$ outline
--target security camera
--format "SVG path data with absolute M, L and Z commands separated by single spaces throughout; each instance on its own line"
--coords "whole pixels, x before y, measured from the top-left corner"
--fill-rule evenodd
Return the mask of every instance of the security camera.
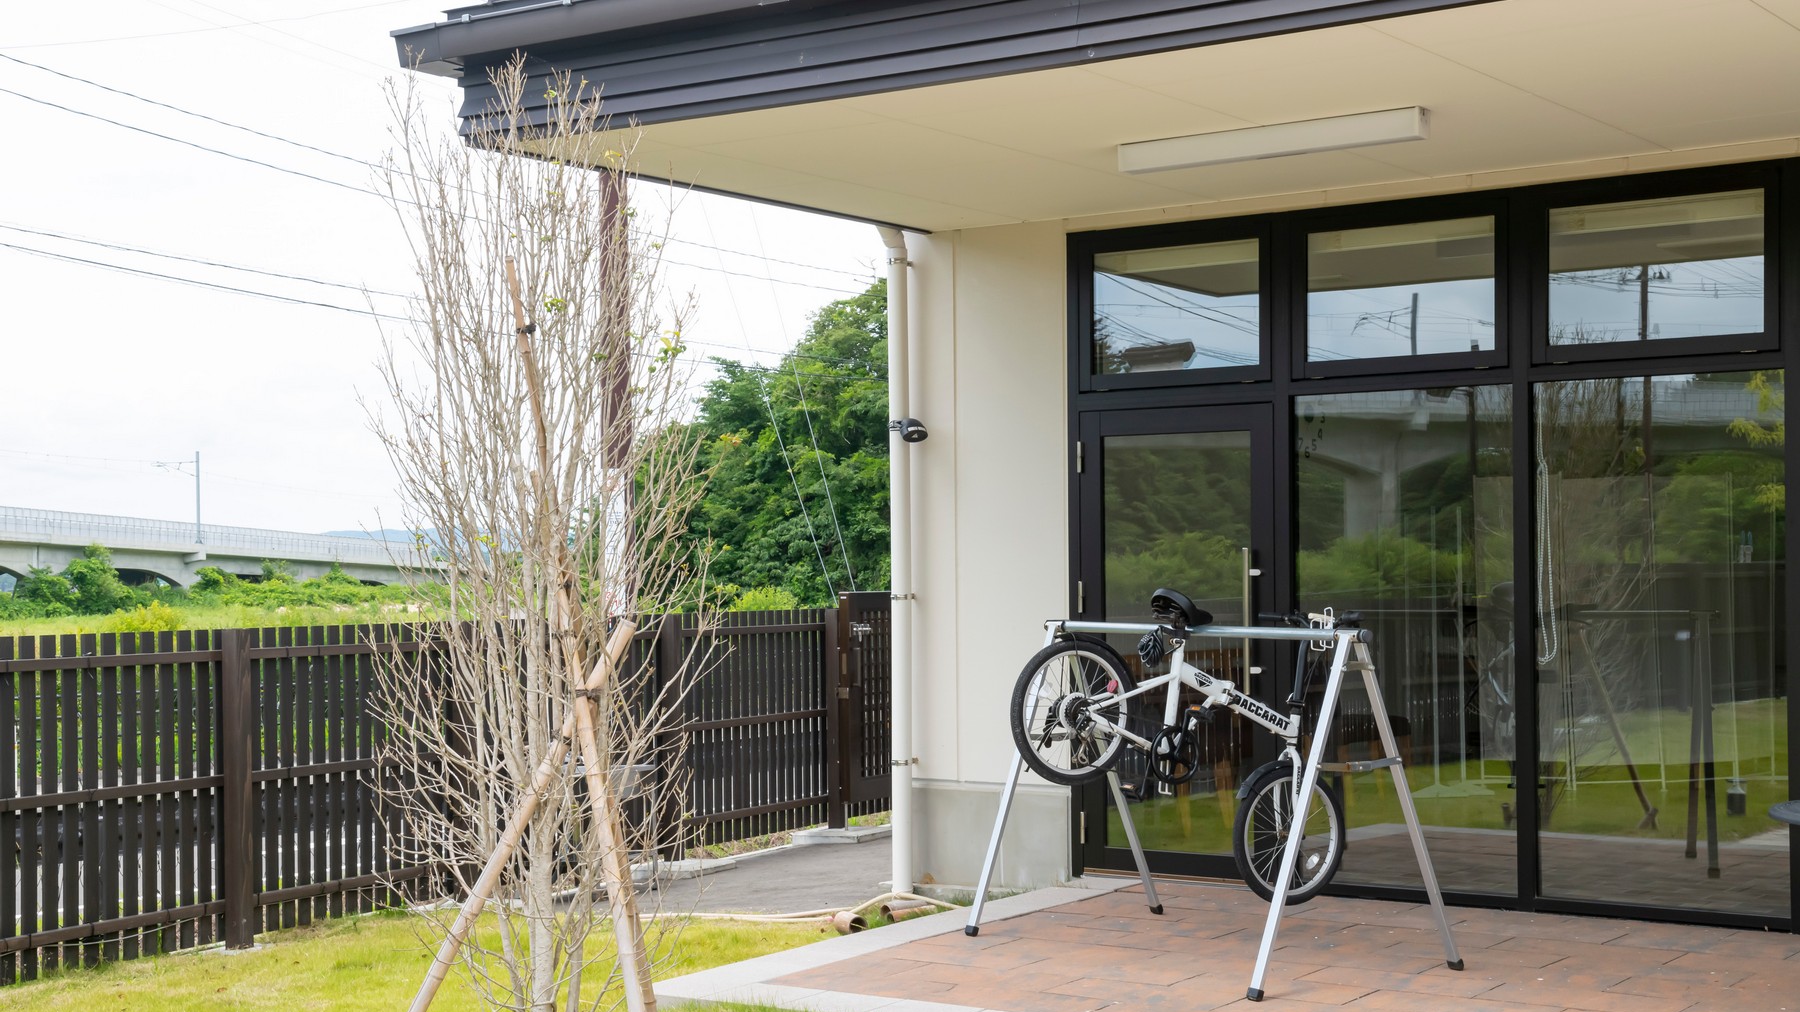
M 898 430 L 903 441 L 910 443 L 916 443 L 924 441 L 928 435 L 926 428 L 918 419 L 908 417 L 891 423 L 889 427 Z

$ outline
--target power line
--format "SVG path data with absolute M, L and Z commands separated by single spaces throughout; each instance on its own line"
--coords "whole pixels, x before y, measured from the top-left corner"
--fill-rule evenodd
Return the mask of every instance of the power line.
M 373 196 L 384 201 L 392 199 L 409 204 L 416 203 L 373 190 L 243 155 L 230 152 L 73 108 L 0 86 L 0 92 L 75 115 L 91 119 L 195 149 L 350 191 Z M 783 279 L 772 279 L 784 284 L 851 296 L 863 293 L 836 287 Z M 722 267 L 712 268 L 659 257 L 663 262 L 681 266 L 764 280 L 754 275 L 728 270 Z
M 131 253 L 270 277 L 410 300 L 414 296 L 346 283 L 272 271 L 152 250 L 144 248 L 83 238 L 49 230 L 36 229 L 0 222 L 0 229 Z
M 18 50 L 86 45 L 167 37 L 225 30 L 244 26 L 232 25 L 213 25 L 209 27 L 151 33 L 4 46 L 0 49 Z M 382 0 L 380 2 L 340 8 L 308 14 L 246 22 L 245 26 L 302 21 L 344 13 L 397 5 L 411 0 Z
M 0 92 L 61 111 L 206 152 L 264 167 L 276 171 L 352 191 L 381 197 L 385 196 L 376 191 L 238 154 L 233 153 L 116 120 L 97 114 L 83 111 L 0 86 Z
M 253 135 L 366 167 L 380 168 L 376 163 L 218 118 L 62 71 L 0 52 L 1 59 L 151 105 Z
M 377 171 L 390 171 L 392 167 L 381 163 L 327 149 L 188 109 L 52 68 L 0 52 L 0 58 L 21 65 L 177 113 L 319 154 Z M 656 241 L 671 242 L 810 270 L 833 273 L 861 280 L 868 278 L 866 272 L 767 256 L 766 251 L 759 254 L 717 246 L 681 237 L 667 236 Z M 391 196 L 375 190 L 327 180 L 322 180 L 338 186 L 349 187 L 387 200 Z M 632 229 L 641 237 L 653 235 L 644 229 Z M 680 265 L 708 269 L 697 265 L 669 261 Z M 130 129 L 137 128 L 107 120 Z M 306 178 L 320 178 L 298 172 Z M 173 139 L 161 134 L 153 134 L 166 139 Z M 90 115 L 74 110 L 67 110 L 83 115 Z M 256 162 L 265 166 L 270 163 Z
M 421 322 L 414 318 L 394 315 L 368 309 L 358 309 L 335 304 L 177 276 L 149 270 L 100 261 L 0 241 L 0 247 L 50 259 L 145 277 L 287 303 L 331 309 L 342 312 L 399 322 Z

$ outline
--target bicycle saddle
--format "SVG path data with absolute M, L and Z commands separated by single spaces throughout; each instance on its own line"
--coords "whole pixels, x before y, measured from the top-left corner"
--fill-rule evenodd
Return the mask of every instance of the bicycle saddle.
M 1184 594 L 1168 588 L 1158 588 L 1151 597 L 1150 606 L 1152 614 L 1162 621 L 1172 621 L 1178 619 L 1185 625 L 1190 627 L 1210 625 L 1213 621 L 1213 616 L 1208 612 L 1199 608 Z

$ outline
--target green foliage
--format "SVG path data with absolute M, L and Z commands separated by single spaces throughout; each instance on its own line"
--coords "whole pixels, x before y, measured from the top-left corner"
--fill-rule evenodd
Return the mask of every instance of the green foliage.
M 687 547 L 693 552 L 710 540 L 716 551 L 710 570 L 713 581 L 747 587 L 785 589 L 796 601 L 811 605 L 830 604 L 831 589 L 849 589 L 846 558 L 859 588 L 881 588 L 890 585 L 889 554 L 885 282 L 877 282 L 861 295 L 829 304 L 814 317 L 805 336 L 774 371 L 716 359 L 720 375 L 708 384 L 692 429 L 702 443 L 699 463 L 712 477 L 695 513 Z M 829 579 L 820 571 L 822 555 Z
M 50 617 L 73 614 L 77 599 L 69 580 L 43 567 L 31 567 L 26 577 L 18 581 L 11 596 L 15 605 L 20 607 L 20 616 L 33 616 Z
M 751 588 L 742 592 L 727 610 L 736 612 L 759 611 L 794 610 L 801 607 L 799 600 L 792 592 L 783 587 L 764 586 Z
M 263 563 L 264 582 L 249 582 L 214 567 L 202 567 L 192 587 L 128 587 L 121 581 L 106 548 L 93 544 L 59 574 L 39 567 L 17 582 L 13 594 L 0 594 L 0 621 L 18 624 L 5 632 L 90 632 L 159 631 L 186 628 L 308 624 L 347 624 L 394 620 L 419 605 L 441 606 L 444 595 L 428 589 L 424 603 L 406 586 L 370 587 L 348 575 L 336 564 L 322 577 L 303 581 L 295 579 L 290 563 L 273 561 Z
M 1298 584 L 1304 596 L 1353 595 L 1357 598 L 1383 596 L 1398 590 L 1455 584 L 1457 553 L 1434 551 L 1428 544 L 1384 530 L 1367 535 L 1340 539 L 1323 550 L 1300 552 L 1297 560 Z
M 75 610 L 83 614 L 106 614 L 138 605 L 140 597 L 122 582 L 112 563 L 110 550 L 98 544 L 90 544 L 84 551 L 83 556 L 70 562 L 63 573 L 76 594 Z
M 183 628 L 185 624 L 181 612 L 161 601 L 152 601 L 128 611 L 121 610 L 107 617 L 100 628 L 105 632 L 149 632 L 172 631 Z

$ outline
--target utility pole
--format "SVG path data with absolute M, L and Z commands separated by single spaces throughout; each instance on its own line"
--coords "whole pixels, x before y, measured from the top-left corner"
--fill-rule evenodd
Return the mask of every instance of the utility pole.
M 201 521 L 201 501 L 200 452 L 196 450 L 194 456 L 195 500 L 195 544 L 204 544 Z
M 1418 341 L 1418 320 L 1419 294 L 1415 290 L 1411 297 L 1411 308 L 1409 330 L 1409 338 L 1411 355 L 1415 357 L 1419 354 Z

